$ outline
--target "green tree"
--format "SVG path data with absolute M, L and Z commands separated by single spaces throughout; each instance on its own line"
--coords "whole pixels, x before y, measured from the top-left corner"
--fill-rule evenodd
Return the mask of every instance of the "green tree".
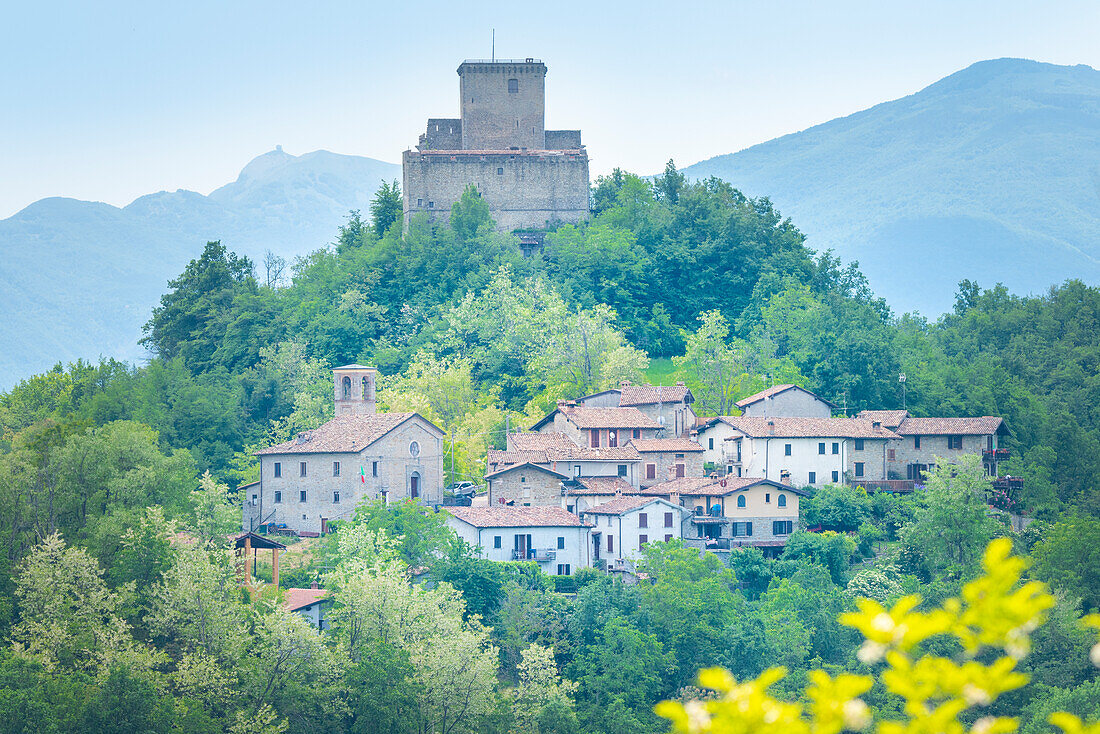
M 1083 517 L 1070 517 L 1047 528 L 1041 540 L 1033 547 L 1032 554 L 1035 561 L 1034 571 L 1037 576 L 1065 593 L 1081 597 L 1087 607 L 1095 608 L 1100 606 L 1100 521 Z
M 827 484 L 816 491 L 813 496 L 802 501 L 801 506 L 804 510 L 806 521 L 808 525 L 821 525 L 822 529 L 844 532 L 856 531 L 871 514 L 871 501 L 866 491 L 861 487 L 853 487 L 845 485 Z
M 674 363 L 679 367 L 689 369 L 698 388 L 693 391 L 698 409 L 705 414 L 730 415 L 741 392 L 740 388 L 745 378 L 745 373 L 742 364 L 744 357 L 743 347 L 729 340 L 730 328 L 725 317 L 717 309 L 703 313 L 699 316 L 700 326 L 695 333 L 684 333 L 685 355 L 674 357 Z
M 206 472 L 200 479 L 198 488 L 191 495 L 193 526 L 203 544 L 214 543 L 217 539 L 240 529 L 240 518 L 238 508 L 230 496 L 228 487 L 215 479 L 210 473 Z
M 986 514 L 985 493 L 991 484 L 982 467 L 980 456 L 963 456 L 955 463 L 942 463 L 927 473 L 923 504 L 917 508 L 915 521 L 903 530 L 902 537 L 908 545 L 919 550 L 933 569 L 945 571 L 956 577 L 962 577 L 975 570 L 983 550 L 996 531 L 996 523 Z
M 395 179 L 392 183 L 382 182 L 371 202 L 370 209 L 373 230 L 376 237 L 380 240 L 392 226 L 401 221 L 403 208 L 402 196 L 399 183 Z

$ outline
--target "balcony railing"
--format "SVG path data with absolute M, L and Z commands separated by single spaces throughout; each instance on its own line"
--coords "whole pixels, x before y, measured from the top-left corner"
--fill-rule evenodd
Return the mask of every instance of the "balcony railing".
M 995 491 L 1002 491 L 1011 494 L 1023 489 L 1023 478 L 1019 477 L 1005 476 L 992 479 L 992 489 Z
M 526 550 L 514 549 L 512 553 L 512 560 L 532 560 L 538 562 L 552 561 L 556 559 L 556 551 L 551 549 L 528 549 Z
M 996 461 L 1007 460 L 1010 456 L 1010 450 L 1006 448 L 999 448 L 995 449 L 983 449 L 983 459 L 987 461 Z
M 853 479 L 852 483 L 865 489 L 870 492 L 880 491 L 897 492 L 912 492 L 915 488 L 916 480 L 871 480 Z

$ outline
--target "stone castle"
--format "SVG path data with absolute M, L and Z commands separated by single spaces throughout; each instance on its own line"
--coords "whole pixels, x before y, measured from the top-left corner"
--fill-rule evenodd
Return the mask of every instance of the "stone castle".
M 543 229 L 556 222 L 576 223 L 589 217 L 589 164 L 579 130 L 545 130 L 545 64 L 534 58 L 520 60 L 466 60 L 456 69 L 460 79 L 460 118 L 431 118 L 415 149 L 403 152 L 404 221 L 406 228 L 414 214 L 425 213 L 431 219 L 448 220 L 453 205 L 468 185 L 474 185 L 487 203 L 499 229 L 506 231 Z

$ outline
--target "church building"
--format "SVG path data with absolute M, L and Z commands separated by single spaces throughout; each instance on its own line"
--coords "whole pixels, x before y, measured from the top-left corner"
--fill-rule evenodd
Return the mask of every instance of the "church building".
M 387 502 L 411 500 L 428 505 L 442 503 L 443 469 L 443 431 L 417 413 L 377 413 L 375 409 L 376 369 L 352 363 L 334 370 L 335 417 L 317 428 L 300 432 L 289 441 L 256 452 L 260 462 L 260 480 L 243 488 L 243 527 L 245 531 L 272 524 L 309 535 L 325 532 L 330 521 L 350 519 L 357 505 L 364 500 L 382 499 Z

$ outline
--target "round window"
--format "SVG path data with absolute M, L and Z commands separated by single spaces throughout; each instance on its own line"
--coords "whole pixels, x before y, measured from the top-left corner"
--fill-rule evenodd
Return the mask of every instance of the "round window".
M 410 443 L 409 449 L 411 457 L 418 457 L 420 453 L 420 445 L 416 440 Z

